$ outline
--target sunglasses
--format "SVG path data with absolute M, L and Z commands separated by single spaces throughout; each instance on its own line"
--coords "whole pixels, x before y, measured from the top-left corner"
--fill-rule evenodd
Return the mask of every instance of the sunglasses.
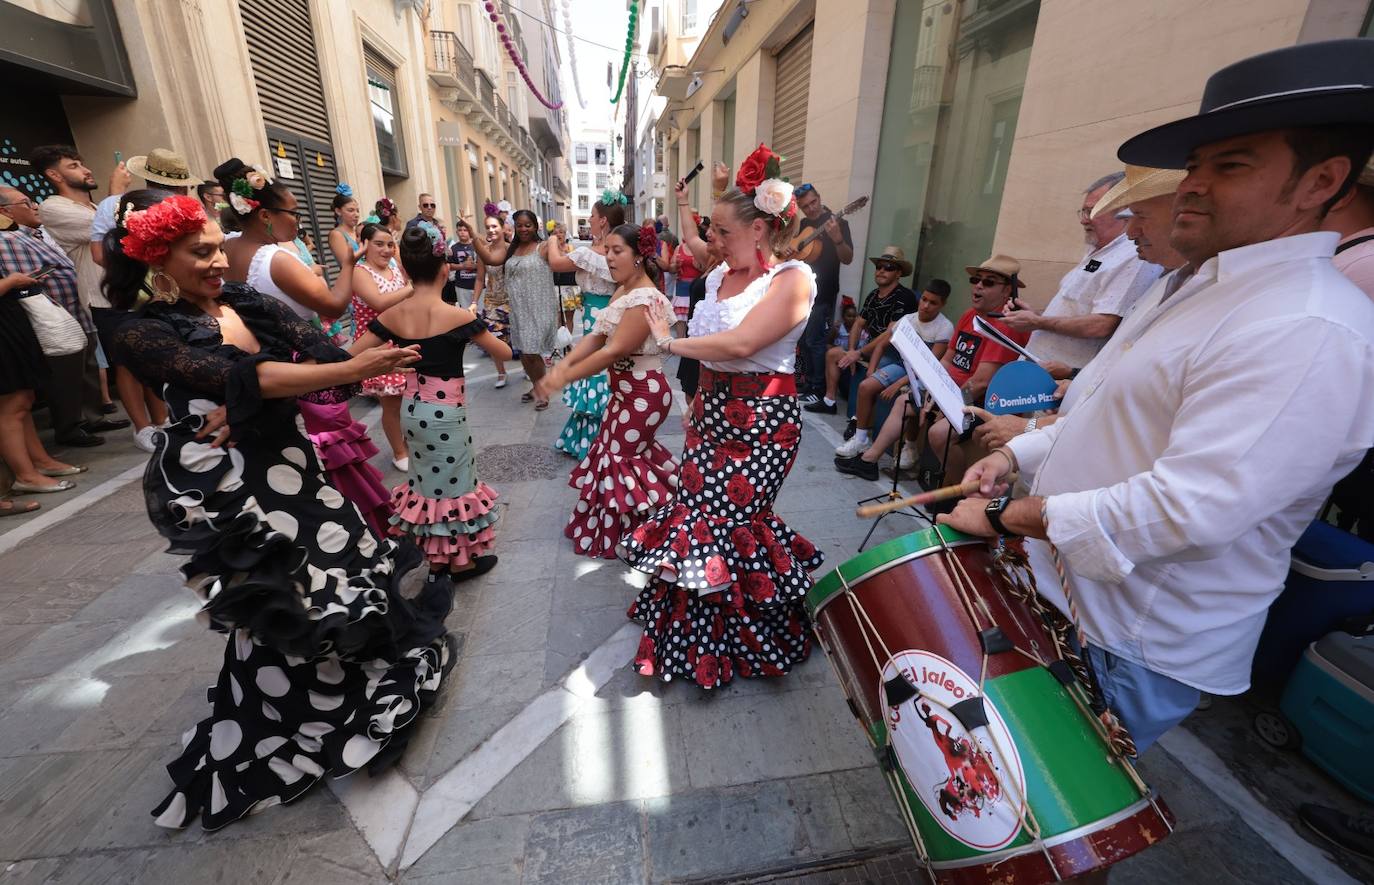
M 899 272 L 901 269 L 899 265 L 887 262 L 878 262 L 874 264 L 877 270 L 891 272 Z
M 1004 279 L 991 277 L 975 276 L 970 276 L 969 281 L 970 285 L 975 286 L 981 284 L 986 287 L 990 287 L 1006 285 L 1007 281 Z
M 433 203 L 421 203 L 419 207 L 430 209 L 437 208 L 437 204 Z

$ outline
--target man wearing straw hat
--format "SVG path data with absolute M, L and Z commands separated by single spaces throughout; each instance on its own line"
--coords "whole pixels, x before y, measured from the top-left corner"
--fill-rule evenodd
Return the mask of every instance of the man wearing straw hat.
M 1141 261 L 1125 234 L 1126 220 L 1120 210 L 1109 213 L 1095 211 L 1110 194 L 1119 194 L 1125 180 L 1121 171 L 1098 179 L 1086 188 L 1078 218 L 1085 231 L 1087 250 L 1077 265 L 1062 277 L 1058 290 L 1041 313 L 1013 301 L 1004 320 L 1011 329 L 1031 335 L 1027 347 L 1038 356 L 1077 369 L 1087 364 L 1116 329 L 1122 318 L 1159 275 L 1160 267 Z
M 1169 244 L 1174 196 L 1185 174 L 1181 171 L 1126 165 L 1123 179 L 1099 198 L 1092 210 L 1092 218 L 1129 210 L 1124 236 L 1133 243 L 1139 260 L 1169 273 L 1184 265 L 1187 261 Z M 967 463 L 975 461 L 1024 432 L 1052 425 L 1058 418 L 1058 412 L 1029 419 L 1015 415 L 995 415 L 971 405 L 966 410 L 983 421 L 973 432 L 971 441 L 961 444 Z
M 975 535 L 1023 534 L 1040 591 L 1078 627 L 1106 703 L 1144 749 L 1193 710 L 1202 691 L 1230 696 L 1249 688 L 1251 662 L 1268 609 L 1283 587 L 1293 546 L 1332 488 L 1374 444 L 1374 304 L 1331 265 L 1339 235 L 1319 230 L 1326 213 L 1348 193 L 1374 147 L 1374 39 L 1301 44 L 1239 61 L 1209 77 L 1198 114 L 1142 133 L 1124 142 L 1117 155 L 1126 163 L 1187 170 L 1174 201 L 1171 243 L 1189 262 L 1156 284 L 1069 389 L 1057 424 L 1017 437 L 964 474 L 987 497 L 1003 494 L 1010 474 L 1019 470 L 1031 493 L 1022 499 L 964 500 L 943 521 Z

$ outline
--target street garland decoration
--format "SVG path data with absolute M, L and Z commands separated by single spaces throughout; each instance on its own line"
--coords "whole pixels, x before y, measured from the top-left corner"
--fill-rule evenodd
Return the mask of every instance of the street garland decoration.
M 541 104 L 551 110 L 557 110 L 563 107 L 563 102 L 551 103 L 539 90 L 530 75 L 524 59 L 520 55 L 518 49 L 506 25 L 501 19 L 501 15 L 497 10 L 495 3 L 490 0 L 483 5 L 491 21 L 496 24 L 499 38 L 504 47 L 530 91 Z
M 631 0 L 629 11 L 629 16 L 626 41 L 623 61 L 616 93 L 610 102 L 614 105 L 618 103 L 622 95 L 631 61 L 637 25 L 638 9 L 638 0 Z
M 572 32 L 573 23 L 570 4 L 572 0 L 561 0 L 561 7 L 562 21 L 566 30 L 564 35 L 568 51 L 568 58 L 572 73 L 572 78 L 575 92 L 579 105 L 583 110 L 587 110 L 587 103 L 581 89 L 575 50 L 576 39 Z M 559 21 L 559 7 L 552 7 L 554 31 L 558 31 Z

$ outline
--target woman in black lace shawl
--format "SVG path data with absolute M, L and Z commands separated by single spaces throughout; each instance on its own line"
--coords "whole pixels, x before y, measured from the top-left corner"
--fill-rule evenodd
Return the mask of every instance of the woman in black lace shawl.
M 204 603 L 200 620 L 228 637 L 223 667 L 210 694 L 212 713 L 188 733 L 182 754 L 168 766 L 174 789 L 153 812 L 159 825 L 181 828 L 198 816 L 206 829 L 216 829 L 248 813 L 295 799 L 322 775 L 343 776 L 365 765 L 372 771 L 399 757 L 417 715 L 437 690 L 451 658 L 443 627 L 453 588 L 443 576 L 402 592 L 401 584 L 420 559 L 418 550 L 375 537 L 354 506 L 328 484 L 295 408 L 297 395 L 350 385 L 417 360 L 414 348 L 371 350 L 352 358 L 278 302 L 241 285 L 223 284 L 222 234 L 193 198 L 173 196 L 120 220 L 115 250 L 107 247 L 108 291 L 115 303 L 130 304 L 149 269 L 156 298 L 119 329 L 116 346 L 124 365 L 164 394 L 173 423 L 159 438 L 143 482 L 150 519 L 170 543 L 169 551 L 190 557 L 182 572 Z

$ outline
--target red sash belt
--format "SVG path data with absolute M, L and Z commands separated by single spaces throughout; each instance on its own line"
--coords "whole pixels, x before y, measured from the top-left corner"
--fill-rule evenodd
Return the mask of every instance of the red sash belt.
M 797 395 L 795 377 L 790 374 L 717 372 L 703 366 L 700 371 L 698 386 L 701 390 L 713 393 L 723 393 L 729 396 L 740 398 L 759 398 Z

